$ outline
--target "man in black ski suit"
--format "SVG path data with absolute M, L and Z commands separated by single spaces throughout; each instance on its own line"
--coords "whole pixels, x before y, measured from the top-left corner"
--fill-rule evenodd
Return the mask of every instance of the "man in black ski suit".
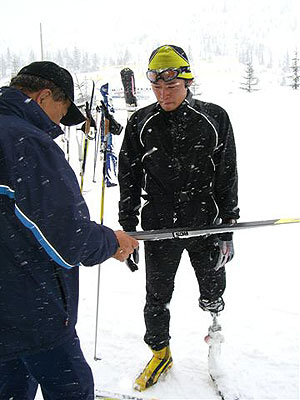
M 237 176 L 235 143 L 231 124 L 226 111 L 217 105 L 194 99 L 189 89 L 193 79 L 188 59 L 184 51 L 177 46 L 165 45 L 155 50 L 150 57 L 147 75 L 158 102 L 138 110 L 130 119 L 127 125 L 119 159 L 119 178 L 120 188 L 119 221 L 125 231 L 134 231 L 137 225 L 142 196 L 146 201 L 141 212 L 141 226 L 145 230 L 181 227 L 200 228 L 211 224 L 234 223 L 239 216 L 239 210 L 237 204 Z M 153 357 L 135 382 L 135 388 L 141 391 L 157 382 L 160 375 L 173 365 L 169 344 L 169 325 L 170 315 L 168 305 L 171 300 L 176 272 L 184 249 L 188 252 L 200 289 L 199 307 L 215 315 L 224 309 L 223 295 L 226 282 L 224 265 L 233 257 L 232 233 L 195 238 L 145 242 L 146 280 L 146 304 L 144 310 L 146 333 L 144 339 L 153 352 Z
M 0 88 L 0 306 L 0 400 L 34 400 L 39 384 L 46 400 L 94 400 L 94 386 L 92 372 L 83 355 L 76 330 L 79 290 L 79 267 L 98 264 L 112 257 L 124 261 L 139 243 L 122 231 L 114 231 L 90 220 L 88 208 L 81 194 L 76 176 L 66 160 L 63 152 L 53 139 L 64 133 L 58 124 L 75 125 L 84 121 L 84 117 L 74 103 L 74 89 L 72 77 L 68 71 L 49 61 L 33 62 L 22 69 L 12 80 L 10 86 Z

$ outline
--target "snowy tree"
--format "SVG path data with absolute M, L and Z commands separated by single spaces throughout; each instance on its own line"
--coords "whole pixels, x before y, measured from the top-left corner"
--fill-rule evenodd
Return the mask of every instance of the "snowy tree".
M 131 58 L 132 58 L 130 53 L 128 49 L 128 47 L 126 47 L 121 65 L 126 65 L 130 63 Z
M 79 49 L 75 46 L 73 50 L 72 58 L 73 64 L 73 70 L 76 71 L 80 71 L 81 63 L 81 53 Z
M 90 71 L 90 61 L 89 54 L 86 52 L 84 52 L 82 56 L 81 67 L 80 73 L 81 72 L 86 72 Z
M 0 63 L 0 78 L 2 78 L 6 77 L 7 63 L 4 56 L 2 55 L 1 54 Z
M 55 62 L 59 65 L 64 65 L 63 58 L 61 50 L 58 50 L 55 56 Z
M 22 62 L 20 57 L 16 55 L 13 55 L 11 62 L 11 76 L 15 76 L 21 68 L 23 63 Z
M 93 71 L 97 71 L 99 68 L 100 63 L 99 58 L 97 54 L 98 53 L 93 53 L 92 57 L 91 66 L 91 70 Z
M 289 77 L 292 82 L 290 85 L 294 90 L 298 90 L 300 86 L 300 67 L 299 62 L 298 53 L 299 52 L 295 51 L 295 55 L 293 59 L 292 58 L 293 63 L 291 67 L 290 68 L 292 71 L 292 75 L 290 76 Z
M 249 93 L 258 89 L 254 87 L 257 85 L 259 80 L 254 75 L 254 69 L 251 61 L 246 64 L 246 76 L 242 77 L 244 78 L 244 82 L 241 83 L 242 86 L 240 88 L 249 92 Z
M 28 58 L 28 63 L 30 63 L 36 61 L 36 57 L 34 51 L 32 50 L 30 50 Z
M 73 59 L 69 52 L 67 48 L 65 48 L 62 53 L 63 61 L 63 66 L 68 69 L 72 70 L 73 64 Z
M 87 88 L 87 80 L 85 77 L 84 81 L 79 81 L 77 74 L 75 74 L 74 84 L 75 90 L 77 94 L 76 98 L 76 102 L 79 104 L 83 104 L 87 101 L 88 97 Z

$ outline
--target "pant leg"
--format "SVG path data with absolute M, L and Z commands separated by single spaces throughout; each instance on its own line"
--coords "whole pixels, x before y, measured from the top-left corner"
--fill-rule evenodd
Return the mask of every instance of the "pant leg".
M 146 329 L 146 333 L 144 337 L 145 342 L 154 350 L 159 350 L 168 345 L 170 340 L 169 329 L 170 314 L 168 306 L 171 300 L 174 288 L 174 281 L 182 253 L 184 248 L 179 239 L 177 240 L 169 240 L 163 241 L 145 242 L 146 279 L 146 304 L 144 310 L 144 314 Z
M 23 358 L 25 364 L 30 372 L 39 383 L 45 400 L 94 400 L 94 384 L 91 370 L 84 357 L 80 347 L 79 339 L 76 335 L 74 338 L 59 346 L 50 350 L 41 352 L 37 354 Z
M 10 361 L 4 362 L 0 362 L 0 400 L 33 400 L 35 397 L 37 391 L 38 385 L 37 381 L 33 377 L 28 370 L 22 360 L 18 359 Z
M 200 292 L 199 304 L 202 309 L 214 312 L 218 312 L 223 310 L 225 304 L 222 297 L 226 287 L 226 272 L 224 266 L 216 271 L 215 268 L 219 255 L 219 249 L 214 244 L 213 237 L 205 238 L 193 239 L 187 248 L 191 262 L 197 278 Z

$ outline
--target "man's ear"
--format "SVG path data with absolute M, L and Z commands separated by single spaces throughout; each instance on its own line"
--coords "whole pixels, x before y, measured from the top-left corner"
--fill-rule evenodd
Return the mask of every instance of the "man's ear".
M 34 93 L 32 97 L 40 106 L 48 99 L 51 95 L 52 94 L 50 89 L 43 89 L 39 91 Z

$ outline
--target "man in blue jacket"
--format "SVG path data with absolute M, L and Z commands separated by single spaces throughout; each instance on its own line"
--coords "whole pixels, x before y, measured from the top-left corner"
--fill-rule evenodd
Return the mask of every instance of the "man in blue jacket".
M 94 399 L 94 386 L 91 370 L 84 358 L 75 329 L 78 305 L 78 283 L 79 265 L 90 266 L 100 263 L 112 257 L 124 262 L 138 245 L 137 241 L 121 231 L 115 231 L 91 221 L 86 203 L 81 195 L 76 176 L 65 159 L 64 154 L 53 139 L 63 133 L 58 124 L 75 125 L 84 121 L 84 117 L 74 103 L 74 89 L 72 77 L 68 71 L 49 61 L 33 63 L 23 68 L 11 82 L 10 87 L 0 88 L 0 311 L 0 400 L 16 399 L 25 400 L 34 399 L 39 383 L 45 400 Z

